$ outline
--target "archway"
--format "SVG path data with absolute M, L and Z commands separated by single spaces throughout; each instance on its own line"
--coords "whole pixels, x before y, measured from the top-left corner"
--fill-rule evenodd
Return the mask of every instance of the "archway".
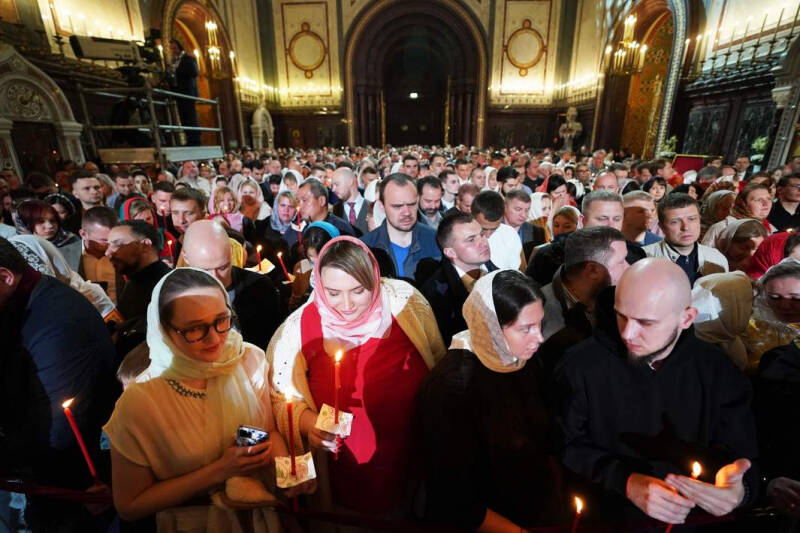
M 684 43 L 688 31 L 687 0 L 640 0 L 629 10 L 622 10 L 617 13 L 611 31 L 603 45 L 615 43 L 623 37 L 623 21 L 631 13 L 637 17 L 634 39 L 640 43 L 648 43 L 647 61 L 657 59 L 657 64 L 647 63 L 642 73 L 632 76 L 613 76 L 606 73 L 604 86 L 598 97 L 598 105 L 593 126 L 592 143 L 594 147 L 620 147 L 627 115 L 631 115 L 631 121 L 635 120 L 634 114 L 641 118 L 646 109 L 646 136 L 640 139 L 643 148 L 652 153 L 658 153 L 663 142 L 670 124 L 681 73 Z M 628 107 L 621 109 L 620 102 L 630 105 L 629 98 L 641 99 L 650 97 L 650 101 L 646 106 L 640 100 L 637 113 L 629 113 Z M 701 17 L 699 12 L 694 24 L 699 24 Z M 625 134 L 629 140 L 633 134 L 630 130 Z
M 228 33 L 217 12 L 210 4 L 202 4 L 193 0 L 172 0 L 164 11 L 163 28 L 164 41 L 174 37 L 181 41 L 188 54 L 197 50 L 198 64 L 200 72 L 197 80 L 199 97 L 218 99 L 223 131 L 226 142 L 238 139 L 240 145 L 245 142 L 239 118 L 238 105 L 234 84 L 234 72 L 229 55 L 232 48 Z M 220 55 L 218 68 L 212 68 L 207 53 L 209 43 L 205 24 L 210 21 L 215 22 Z M 210 127 L 216 126 L 217 120 L 216 116 L 217 110 L 211 106 L 197 105 L 199 126 Z M 203 132 L 202 137 L 203 144 L 212 145 L 218 142 L 216 134 L 212 132 Z
M 11 45 L 0 43 L 0 168 L 14 169 L 20 176 L 34 170 L 52 173 L 55 167 L 48 165 L 58 159 L 69 160 L 82 163 L 84 158 L 80 137 L 83 126 L 75 121 L 69 102 L 61 89 L 52 79 L 26 59 Z
M 487 58 L 485 39 L 474 19 L 456 0 L 433 2 L 426 0 L 382 0 L 364 10 L 348 36 L 345 60 L 347 113 L 349 144 L 354 145 L 380 145 L 384 140 L 401 144 L 408 142 L 439 144 L 446 140 L 453 144 L 482 145 L 486 99 Z

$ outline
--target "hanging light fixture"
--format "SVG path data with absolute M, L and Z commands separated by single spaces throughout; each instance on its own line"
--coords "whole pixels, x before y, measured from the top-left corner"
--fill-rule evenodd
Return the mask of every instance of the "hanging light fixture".
M 220 73 L 221 69 L 221 50 L 218 43 L 217 32 L 217 24 L 212 20 L 207 20 L 205 24 L 207 35 L 207 44 L 206 49 L 212 74 L 216 75 Z
M 647 45 L 639 43 L 634 39 L 635 27 L 637 20 L 636 16 L 632 14 L 625 18 L 622 39 L 615 46 L 609 45 L 605 49 L 603 65 L 603 70 L 607 70 L 610 75 L 627 76 L 641 72 L 643 67 L 647 49 Z

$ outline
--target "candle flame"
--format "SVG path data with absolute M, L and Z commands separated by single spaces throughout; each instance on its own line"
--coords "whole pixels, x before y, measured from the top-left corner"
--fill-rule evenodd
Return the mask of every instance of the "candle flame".
M 284 395 L 286 403 L 292 403 L 293 397 L 290 393 L 286 392 L 288 393 L 284 393 Z
M 167 241 L 168 245 L 172 245 L 173 243 L 173 242 L 171 239 Z
M 278 252 L 277 255 L 279 258 L 282 257 L 282 252 Z
M 335 355 L 335 362 L 338 363 L 341 361 L 343 355 L 342 350 L 338 350 Z
M 256 248 L 258 252 L 261 252 L 262 248 L 262 245 L 258 244 Z M 279 254 L 280 256 L 280 251 Z
M 692 478 L 696 479 L 701 475 L 702 471 L 702 467 L 700 463 L 696 461 L 692 463 Z
M 581 514 L 583 510 L 584 506 L 582 499 L 576 496 L 575 498 L 574 496 L 574 503 L 576 510 L 576 514 Z
M 68 399 L 62 403 L 62 408 L 66 409 L 70 407 L 74 401 L 74 398 L 69 398 L 71 399 Z

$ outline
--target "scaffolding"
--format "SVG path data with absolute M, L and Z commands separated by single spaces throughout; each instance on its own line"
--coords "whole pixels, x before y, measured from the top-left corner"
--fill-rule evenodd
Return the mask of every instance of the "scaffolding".
M 136 87 L 87 88 L 78 83 L 77 88 L 87 136 L 88 149 L 91 155 L 106 164 L 158 164 L 165 169 L 169 162 L 179 162 L 189 160 L 205 160 L 223 157 L 224 137 L 218 100 L 191 96 L 159 88 L 153 88 L 148 79 L 144 77 L 144 85 Z M 112 99 L 121 102 L 134 98 L 138 109 L 146 111 L 148 120 L 137 124 L 94 124 L 89 112 L 86 100 L 87 95 Z M 207 105 L 215 108 L 216 127 L 187 126 L 181 125 L 176 103 L 180 100 L 190 100 L 196 105 Z M 97 133 L 104 131 L 132 131 L 151 135 L 152 146 L 142 147 L 99 147 Z M 182 141 L 187 131 L 206 132 L 216 132 L 218 145 L 183 146 Z M 158 110 L 164 110 L 160 115 L 165 118 L 160 120 Z

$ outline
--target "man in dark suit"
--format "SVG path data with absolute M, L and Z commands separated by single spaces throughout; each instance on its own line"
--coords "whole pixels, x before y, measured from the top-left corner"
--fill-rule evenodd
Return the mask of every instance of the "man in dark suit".
M 195 57 L 185 52 L 183 45 L 173 38 L 170 43 L 172 62 L 168 68 L 170 75 L 169 79 L 171 90 L 185 95 L 194 97 L 198 97 L 197 80 L 199 72 L 197 61 Z M 179 98 L 176 102 L 182 125 L 188 127 L 198 127 L 198 122 L 195 101 Z M 187 131 L 187 145 L 200 145 L 200 133 L 196 131 Z
M 421 291 L 431 305 L 446 347 L 450 344 L 453 335 L 467 329 L 462 313 L 462 308 L 476 281 L 484 274 L 498 269 L 490 260 L 490 251 L 488 240 L 483 236 L 480 224 L 469 213 L 456 213 L 443 218 L 437 230 L 437 240 L 443 255 L 438 269 L 425 281 L 418 279 L 417 284 L 421 286 Z M 418 266 L 417 272 L 425 270 Z
M 268 275 L 260 274 L 232 266 L 230 241 L 226 231 L 218 222 L 203 220 L 191 224 L 184 237 L 183 257 L 188 265 L 205 270 L 220 281 L 228 293 L 236 318 L 236 322 L 244 340 L 264 350 L 286 315 L 278 291 Z
M 352 227 L 361 232 L 360 236 L 369 232 L 367 221 L 371 203 L 365 200 L 358 188 L 358 180 L 352 169 L 345 167 L 340 167 L 334 171 L 332 182 L 332 192 L 341 200 L 333 206 L 332 213 L 338 217 L 348 221 Z

